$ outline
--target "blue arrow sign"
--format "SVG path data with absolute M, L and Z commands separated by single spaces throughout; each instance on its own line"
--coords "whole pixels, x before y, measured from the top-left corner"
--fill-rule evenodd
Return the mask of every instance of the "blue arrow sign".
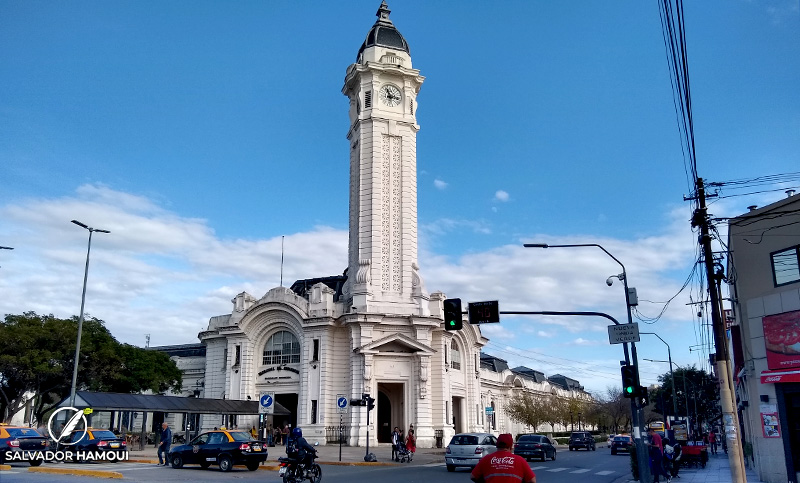
M 266 394 L 260 398 L 260 404 L 261 406 L 266 408 L 270 407 L 273 403 L 273 399 L 270 395 Z
M 341 397 L 337 399 L 337 404 L 339 408 L 346 408 L 348 402 L 346 397 Z

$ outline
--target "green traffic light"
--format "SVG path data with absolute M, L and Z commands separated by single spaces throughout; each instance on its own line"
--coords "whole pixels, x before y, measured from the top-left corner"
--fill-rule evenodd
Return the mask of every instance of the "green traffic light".
M 455 322 L 456 321 L 452 320 L 450 322 L 449 320 L 449 325 L 451 326 L 455 326 Z
M 628 394 L 633 394 L 633 387 L 631 386 L 629 386 L 625 388 L 625 392 Z

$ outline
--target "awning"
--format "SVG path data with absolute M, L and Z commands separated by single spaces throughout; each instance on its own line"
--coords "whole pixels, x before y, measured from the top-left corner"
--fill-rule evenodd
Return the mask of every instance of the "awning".
M 134 411 L 180 413 L 209 414 L 252 415 L 259 414 L 259 401 L 217 399 L 156 395 L 76 391 L 75 408 L 91 408 L 96 411 Z M 274 415 L 291 415 L 290 411 L 278 403 L 274 402 L 275 408 Z M 58 406 L 68 405 L 68 399 L 64 399 Z
M 781 383 L 800 382 L 800 369 L 796 370 L 780 371 L 762 371 L 761 376 L 761 384 L 772 383 Z

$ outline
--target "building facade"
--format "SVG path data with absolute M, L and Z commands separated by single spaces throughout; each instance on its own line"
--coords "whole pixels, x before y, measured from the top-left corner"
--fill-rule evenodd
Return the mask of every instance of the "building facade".
M 734 311 L 730 328 L 737 402 L 741 427 L 740 435 L 746 459 L 757 468 L 761 480 L 769 483 L 798 482 L 800 475 L 800 275 L 798 260 L 800 256 L 800 197 L 789 190 L 787 198 L 759 209 L 752 207 L 751 211 L 730 220 L 728 242 L 730 253 L 728 270 L 731 295 Z
M 425 78 L 413 67 L 408 44 L 389 18 L 390 12 L 384 1 L 377 12 L 377 19 L 357 53 L 356 62 L 347 68 L 342 92 L 349 100 L 350 195 L 348 265 L 343 275 L 299 280 L 289 288 L 277 286 L 258 298 L 244 292 L 234 297 L 232 313 L 211 318 L 199 338 L 206 351 L 203 375 L 193 372 L 188 384 L 202 387 L 202 398 L 256 399 L 270 393 L 276 402 L 290 411 L 291 415 L 270 418 L 271 425 L 302 426 L 305 436 L 324 443 L 326 427 L 342 425 L 348 428 L 350 445 L 364 445 L 367 441 L 367 413 L 364 407 L 353 407 L 341 414 L 336 402 L 340 395 L 356 399 L 367 393 L 376 399 L 376 409 L 370 414 L 369 443 L 389 442 L 393 426 L 408 429 L 413 423 L 419 447 L 432 447 L 440 437 L 447 441 L 455 433 L 465 431 L 510 431 L 513 425 L 505 420 L 501 409 L 515 391 L 528 390 L 588 397 L 581 387 L 559 388 L 549 381 L 537 382 L 511 373 L 490 371 L 482 364 L 481 351 L 488 341 L 477 326 L 466 324 L 461 331 L 443 331 L 443 292 L 427 292 L 417 257 L 417 187 L 416 172 L 417 98 Z M 204 429 L 219 425 L 221 420 L 204 417 L 200 425 Z M 495 420 L 489 429 L 485 408 L 496 407 Z M 259 423 L 257 415 L 250 420 L 236 420 L 240 428 Z M 195 370 L 197 361 L 185 364 Z M 195 387 L 184 388 L 188 395 Z

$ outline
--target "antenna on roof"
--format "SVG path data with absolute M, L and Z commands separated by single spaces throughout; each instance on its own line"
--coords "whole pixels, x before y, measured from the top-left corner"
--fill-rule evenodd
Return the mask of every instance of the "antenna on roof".
M 281 255 L 280 276 L 280 286 L 282 287 L 283 274 L 284 254 L 284 240 L 285 236 L 282 236 L 281 247 Z
M 145 348 L 149 348 L 150 340 L 150 334 L 145 334 L 146 343 Z

